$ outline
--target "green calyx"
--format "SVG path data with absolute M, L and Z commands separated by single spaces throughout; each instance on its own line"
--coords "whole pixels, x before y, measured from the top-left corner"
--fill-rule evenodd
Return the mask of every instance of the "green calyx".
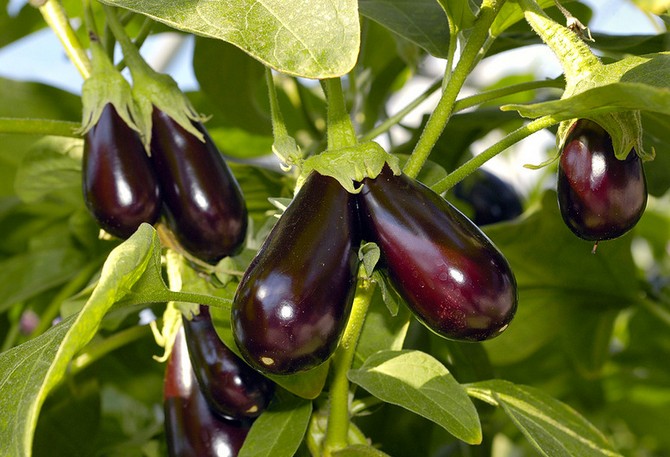
M 533 29 L 550 48 L 559 60 L 565 74 L 566 86 L 560 100 L 565 100 L 594 88 L 611 83 L 609 73 L 615 75 L 620 73 L 608 71 L 609 66 L 604 64 L 593 53 L 577 31 L 557 23 L 543 12 L 534 0 L 517 0 L 524 12 L 524 16 Z M 572 125 L 580 118 L 590 119 L 605 129 L 611 137 L 615 155 L 619 159 L 625 159 L 633 148 L 643 160 L 652 160 L 655 152 L 648 153 L 643 149 L 641 116 L 639 111 L 606 112 L 594 110 L 560 123 L 556 138 L 558 151 L 561 150 Z M 517 109 L 511 106 L 502 109 Z
M 350 193 L 359 193 L 362 186 L 356 186 L 354 182 L 359 182 L 366 178 L 376 178 L 382 170 L 385 165 L 389 166 L 394 174 L 398 175 L 401 171 L 398 158 L 386 152 L 378 143 L 370 141 L 353 146 L 330 150 L 309 158 L 303 162 L 300 176 L 297 182 L 298 189 L 306 179 L 310 172 L 315 171 L 323 175 L 333 177 Z
M 125 60 L 132 75 L 133 81 L 132 94 L 137 104 L 138 110 L 138 116 L 136 120 L 144 145 L 148 150 L 151 140 L 151 119 L 154 106 L 170 116 L 177 123 L 200 140 L 205 141 L 203 134 L 197 129 L 193 123 L 206 121 L 206 117 L 198 113 L 184 93 L 180 90 L 177 83 L 168 75 L 159 73 L 154 70 L 145 62 L 135 44 L 131 41 L 119 19 L 114 8 L 104 5 L 109 27 L 121 46 Z
M 139 110 L 133 98 L 130 84 L 117 70 L 107 56 L 101 45 L 93 35 L 91 40 L 92 70 L 90 77 L 84 81 L 82 88 L 82 102 L 83 106 L 81 127 L 78 131 L 82 136 L 97 124 L 105 106 L 111 103 L 119 115 L 129 127 L 139 132 L 142 131 L 135 121 L 139 118 Z

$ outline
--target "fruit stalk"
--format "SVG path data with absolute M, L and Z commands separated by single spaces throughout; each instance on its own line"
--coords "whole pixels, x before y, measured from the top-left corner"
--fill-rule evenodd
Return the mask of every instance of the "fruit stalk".
M 59 39 L 68 57 L 80 73 L 84 79 L 89 78 L 91 71 L 91 63 L 87 56 L 86 52 L 76 35 L 69 22 L 68 18 L 62 5 L 58 0 L 48 0 L 39 6 L 39 10 L 46 22 Z
M 427 159 L 433 147 L 440 136 L 453 112 L 456 99 L 467 77 L 470 73 L 474 64 L 479 58 L 480 51 L 489 37 L 489 29 L 505 0 L 486 0 L 482 3 L 480 11 L 466 45 L 456 66 L 435 109 L 431 115 L 404 169 L 404 173 L 413 178 L 417 176 Z
M 366 278 L 366 274 L 362 263 L 359 269 L 359 279 L 350 317 L 342 339 L 333 359 L 332 371 L 333 375 L 329 392 L 329 408 L 328 425 L 324 445 L 324 455 L 329 456 L 332 452 L 347 446 L 350 422 L 349 399 L 349 383 L 347 374 L 353 362 L 358 341 L 375 288 L 375 284 Z
M 340 79 L 339 78 L 325 79 L 325 84 L 328 103 L 327 115 L 328 143 L 328 149 L 330 150 L 343 148 L 355 145 L 357 143 L 355 131 L 347 110 Z

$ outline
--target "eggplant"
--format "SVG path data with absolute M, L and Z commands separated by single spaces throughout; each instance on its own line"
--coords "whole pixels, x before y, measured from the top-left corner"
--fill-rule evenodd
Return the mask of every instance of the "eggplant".
M 348 319 L 355 291 L 360 233 L 356 201 L 335 179 L 313 172 L 275 225 L 245 272 L 234 297 L 232 309 L 232 327 L 235 340 L 244 358 L 261 372 L 275 374 L 290 374 L 311 369 L 325 362 L 335 351 Z
M 206 399 L 199 388 L 191 363 L 185 341 L 183 329 L 179 329 L 172 352 L 168 360 L 164 381 L 164 398 L 165 430 L 169 457 L 205 457 L 236 456 L 240 451 L 251 424 L 247 421 L 234 421 L 219 416 L 210 409 Z
M 524 211 L 520 196 L 511 184 L 492 173 L 480 168 L 454 186 L 454 196 L 470 205 L 474 211 L 471 219 L 476 225 L 481 226 L 515 219 Z
M 620 237 L 634 227 L 645 211 L 647 199 L 647 189 L 643 163 L 633 148 L 624 160 L 619 160 L 615 156 L 610 135 L 598 124 L 590 120 L 580 119 L 573 124 L 561 152 L 558 173 L 557 191 L 559 208 L 564 222 L 574 234 L 583 239 L 596 242 Z
M 84 140 L 82 184 L 84 198 L 87 208 L 101 228 L 114 236 L 125 239 L 134 233 L 141 223 L 155 224 L 160 215 L 162 205 L 159 184 L 138 133 L 129 127 L 119 115 L 112 104 L 107 104 L 103 109 L 100 119 L 86 134 Z
M 413 313 L 427 328 L 446 338 L 459 341 L 480 341 L 495 337 L 506 329 L 514 316 L 518 303 L 516 281 L 509 264 L 502 254 L 477 226 L 439 195 L 417 181 L 405 175 L 396 175 L 386 166 L 375 179 L 365 178 L 359 199 L 364 239 L 377 243 L 381 252 L 381 267 Z
M 248 213 L 241 189 L 225 160 L 201 123 L 193 123 L 204 136 L 203 142 L 179 125 L 166 113 L 154 108 L 152 119 L 151 159 L 159 181 L 164 201 L 166 221 L 168 227 L 185 250 L 200 260 L 214 264 L 223 258 L 237 254 L 243 248 L 248 224 Z
M 267 406 L 274 390 L 274 383 L 253 369 L 222 343 L 212 323 L 208 307 L 201 305 L 199 314 L 195 316 L 190 320 L 183 319 L 184 327 L 188 350 L 198 383 L 211 408 L 221 415 L 237 419 L 258 417 Z

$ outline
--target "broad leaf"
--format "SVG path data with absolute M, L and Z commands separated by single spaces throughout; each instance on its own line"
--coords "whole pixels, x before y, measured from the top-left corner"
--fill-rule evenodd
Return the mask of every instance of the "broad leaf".
M 194 0 L 104 0 L 107 4 L 126 8 L 146 15 L 177 29 L 208 37 L 220 39 L 233 44 L 272 68 L 293 75 L 319 79 L 337 77 L 346 74 L 355 64 L 360 43 L 360 30 L 356 0 L 245 0 L 239 1 L 225 0 L 214 2 Z
M 476 409 L 461 386 L 441 363 L 428 354 L 418 351 L 409 350 L 397 351 L 388 350 L 379 352 L 368 358 L 361 368 L 349 371 L 349 379 L 383 401 L 403 407 L 436 423 L 459 439 L 471 444 L 481 443 L 482 436 L 481 427 Z
M 573 457 L 620 456 L 596 428 L 570 407 L 538 389 L 526 386 L 515 385 L 507 381 L 493 380 L 468 385 L 467 390 L 470 395 L 493 405 L 502 407 L 505 412 L 537 450 L 546 457 Z
M 312 402 L 291 395 L 284 392 L 280 392 L 265 411 L 256 419 L 239 452 L 239 457 L 262 457 L 266 456 L 279 457 L 290 457 L 294 455 L 301 443 L 307 429 L 312 412 Z
M 47 395 L 64 377 L 69 363 L 73 356 L 93 338 L 103 317 L 113 304 L 125 296 L 140 277 L 155 255 L 159 255 L 157 234 L 149 225 L 143 225 L 131 238 L 112 251 L 102 270 L 100 282 L 81 313 L 54 327 L 42 335 L 10 350 L 0 354 L 0 409 L 3 413 L 0 420 L 0 455 L 31 456 L 32 439 L 39 411 Z
M 397 34 L 416 44 L 434 56 L 444 58 L 448 57 L 449 39 L 449 29 L 446 15 L 435 0 L 414 0 L 410 2 L 403 0 L 359 0 L 359 7 L 361 14 L 377 22 Z
M 587 321 L 596 326 L 601 325 L 596 321 L 586 318 L 580 330 L 573 329 L 566 324 L 573 313 L 580 313 L 587 309 L 596 313 L 623 309 L 636 303 L 639 292 L 636 267 L 632 259 L 629 235 L 616 240 L 600 243 L 596 254 L 591 253 L 593 244 L 577 238 L 565 225 L 558 210 L 555 191 L 547 191 L 542 198 L 541 208 L 512 223 L 487 226 L 486 232 L 501 250 L 510 263 L 517 280 L 519 295 L 519 309 L 509 328 L 500 336 L 484 343 L 494 363 L 511 363 L 521 360 L 561 334 L 570 339 L 573 332 L 594 332 L 595 328 L 588 328 Z M 582 351 L 583 357 L 593 357 L 586 352 Z

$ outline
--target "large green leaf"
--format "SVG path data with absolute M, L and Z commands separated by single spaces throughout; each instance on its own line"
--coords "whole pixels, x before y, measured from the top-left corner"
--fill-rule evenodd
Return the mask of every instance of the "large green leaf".
M 444 58 L 448 57 L 449 39 L 449 31 L 447 19 L 444 11 L 435 0 L 414 0 L 410 2 L 403 0 L 359 0 L 359 7 L 361 14 L 379 23 L 395 33 L 418 45 L 434 56 Z
M 468 385 L 467 390 L 470 395 L 493 405 L 500 406 L 521 431 L 532 445 L 545 457 L 585 457 L 620 456 L 596 428 L 570 407 L 539 390 L 531 387 L 517 385 L 501 380 L 492 380 Z
M 356 0 L 223 0 L 214 2 L 197 0 L 104 0 L 107 4 L 123 7 L 148 16 L 175 28 L 200 35 L 223 40 L 233 44 L 272 68 L 293 75 L 319 79 L 337 77 L 346 74 L 355 64 L 360 43 L 360 28 Z M 210 62 L 215 66 L 219 62 Z
M 666 114 L 670 114 L 670 88 L 667 83 L 670 78 L 670 52 L 665 52 L 644 56 L 631 56 L 614 63 L 606 65 L 594 72 L 588 82 L 589 88 L 581 88 L 578 94 L 563 99 L 528 105 L 509 105 L 503 108 L 517 110 L 522 116 L 534 118 L 550 114 L 563 119 L 586 117 L 590 114 L 615 111 L 642 110 Z
M 500 336 L 484 343 L 494 363 L 511 363 L 523 359 L 560 334 L 568 338 L 575 332 L 595 331 L 595 327 L 601 325 L 597 320 L 585 319 L 580 328 L 572 328 L 566 324 L 570 316 L 591 310 L 595 313 L 622 309 L 637 303 L 639 288 L 636 269 L 631 252 L 631 235 L 619 239 L 601 243 L 596 253 L 591 253 L 593 244 L 577 238 L 565 225 L 559 212 L 555 192 L 547 191 L 542 198 L 541 207 L 515 222 L 488 226 L 486 232 L 501 250 L 510 263 L 517 280 L 519 295 L 519 309 L 509 328 Z M 593 360 L 598 349 L 594 348 L 591 354 L 584 348 L 582 355 Z M 587 322 L 592 322 L 593 328 L 587 326 Z
M 383 401 L 403 407 L 436 423 L 459 439 L 471 444 L 479 444 L 482 439 L 481 427 L 476 409 L 461 386 L 441 363 L 428 354 L 419 351 L 409 350 L 397 351 L 388 350 L 379 352 L 368 358 L 361 368 L 349 371 L 349 379 Z
M 291 395 L 281 391 L 267 409 L 254 423 L 246 438 L 243 446 L 240 450 L 239 457 L 263 457 L 267 456 L 278 457 L 290 457 L 294 455 L 302 441 L 308 426 L 312 412 L 312 402 Z
M 156 232 L 149 225 L 143 225 L 130 239 L 112 251 L 102 270 L 100 282 L 82 311 L 34 339 L 0 354 L 0 409 L 3 413 L 0 420 L 0 456 L 31 456 L 32 439 L 40 408 L 49 392 L 63 379 L 70 361 L 76 353 L 88 343 L 95 334 L 102 318 L 112 305 L 127 294 L 156 255 L 160 254 Z

